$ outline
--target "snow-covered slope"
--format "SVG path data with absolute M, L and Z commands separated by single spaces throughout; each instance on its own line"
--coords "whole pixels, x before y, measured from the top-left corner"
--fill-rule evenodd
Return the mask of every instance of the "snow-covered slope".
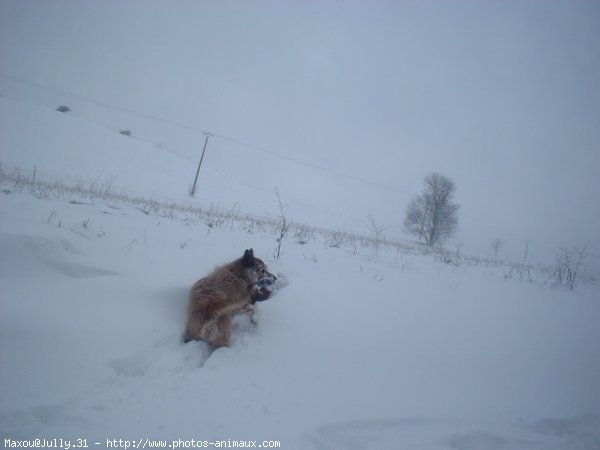
M 6 166 L 16 166 L 31 170 L 34 168 L 76 183 L 79 179 L 94 180 L 98 183 L 110 182 L 116 190 L 124 188 L 129 192 L 164 198 L 187 196 L 193 180 L 196 165 L 186 158 L 158 146 L 123 135 L 116 129 L 111 129 L 71 114 L 62 114 L 47 108 L 35 106 L 8 99 L 0 99 L 0 110 L 2 161 Z M 214 184 L 208 182 L 201 185 L 207 189 Z M 210 176 L 212 172 L 208 171 L 203 176 Z
M 189 197 L 205 138 L 201 133 L 178 128 L 175 133 L 170 126 L 150 120 L 138 120 L 131 136 L 125 136 L 120 133 L 119 118 L 124 123 L 130 123 L 115 111 L 110 117 L 106 111 L 96 112 L 90 120 L 83 118 L 82 112 L 60 113 L 50 108 L 33 105 L 7 98 L 0 98 L 0 122 L 2 129 L 0 136 L 1 162 L 6 166 L 41 171 L 50 176 L 58 176 L 71 183 L 92 180 L 98 185 L 110 184 L 115 191 L 125 189 L 129 194 L 194 203 L 205 207 L 216 205 L 224 209 L 234 208 L 258 214 L 277 216 L 279 212 L 275 189 L 279 190 L 289 218 L 335 229 L 365 232 L 366 217 L 363 213 L 377 193 L 364 186 L 357 192 L 351 182 L 280 158 L 274 158 L 263 151 L 236 145 L 217 136 L 211 138 L 202 165 L 194 198 Z M 327 209 L 321 201 L 323 197 L 337 198 L 342 204 L 334 210 Z M 164 145 L 158 136 L 169 133 L 178 135 Z
M 287 237 L 280 261 L 272 260 L 276 237 L 236 222 L 212 229 L 195 215 L 168 217 L 139 209 L 129 203 L 68 194 L 55 196 L 4 181 L 0 198 L 0 433 L 1 439 L 86 439 L 88 447 L 106 447 L 110 439 L 148 447 L 147 439 L 195 441 L 253 441 L 265 447 L 278 440 L 285 449 L 587 449 L 600 447 L 600 308 L 598 287 L 584 285 L 576 292 L 555 289 L 512 276 L 503 268 L 447 264 L 415 252 L 355 247 L 330 247 L 317 237 L 302 245 Z M 173 187 L 188 189 L 178 177 L 177 158 L 79 119 L 16 104 L 10 114 L 29 135 L 25 140 L 3 127 L 1 163 L 64 177 L 65 181 L 115 175 L 128 181 L 122 185 L 136 193 L 174 197 Z M 203 343 L 181 343 L 188 286 L 216 265 L 230 261 L 251 246 L 281 278 L 274 298 L 260 304 L 260 325 L 239 324 L 234 345 L 209 354 Z M 48 142 L 48 136 L 62 136 L 70 145 Z M 143 171 L 132 170 L 143 154 Z

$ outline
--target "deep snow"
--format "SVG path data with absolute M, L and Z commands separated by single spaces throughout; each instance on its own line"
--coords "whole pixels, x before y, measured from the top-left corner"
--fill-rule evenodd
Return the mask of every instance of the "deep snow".
M 273 262 L 275 236 L 242 228 L 238 224 L 212 229 L 194 216 L 172 218 L 142 211 L 128 203 L 70 194 L 55 198 L 41 191 L 35 195 L 4 182 L 0 200 L 0 439 L 83 438 L 105 445 L 107 439 L 279 440 L 283 449 L 600 449 L 600 304 L 597 286 L 582 285 L 576 293 L 510 277 L 506 267 L 444 263 L 411 251 L 326 246 L 318 237 L 301 246 L 289 237 L 284 241 L 282 259 Z M 76 118 L 11 102 L 13 112 L 3 115 L 1 163 L 54 174 L 67 182 L 126 176 L 128 186 L 134 194 L 177 196 L 172 184 L 180 172 L 164 152 Z M 241 324 L 234 346 L 209 354 L 203 343 L 181 343 L 188 289 L 194 281 L 217 265 L 238 257 L 250 246 L 283 281 L 273 298 L 260 304 L 260 324 L 255 328 Z

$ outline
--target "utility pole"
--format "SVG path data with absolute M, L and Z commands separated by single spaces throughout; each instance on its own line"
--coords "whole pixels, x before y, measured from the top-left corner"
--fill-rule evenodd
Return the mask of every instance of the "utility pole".
M 527 240 L 526 241 L 525 251 L 524 258 L 524 262 L 527 263 L 528 258 L 528 254 L 529 242 L 531 241 Z
M 206 136 L 203 149 L 200 160 L 198 166 L 195 178 L 191 192 L 191 196 L 194 196 L 197 182 L 201 166 L 207 146 L 208 141 L 210 136 L 212 136 L 215 134 L 208 132 L 204 132 L 205 137 Z

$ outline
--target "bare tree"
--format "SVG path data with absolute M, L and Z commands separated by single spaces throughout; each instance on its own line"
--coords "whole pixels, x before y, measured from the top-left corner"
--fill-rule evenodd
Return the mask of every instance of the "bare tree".
M 368 229 L 375 234 L 374 248 L 374 252 L 377 256 L 379 249 L 379 247 L 382 242 L 383 232 L 387 229 L 378 225 L 374 219 L 373 215 L 368 215 L 367 218 L 369 222 Z M 385 240 L 384 236 L 383 240 Z
M 458 222 L 457 215 L 459 205 L 452 203 L 453 198 L 456 187 L 452 179 L 437 173 L 433 173 L 425 176 L 423 193 L 410 201 L 405 213 L 404 226 L 406 231 L 420 239 L 424 239 L 427 246 L 432 246 L 453 235 Z
M 499 251 L 504 248 L 504 242 L 501 238 L 496 238 L 492 241 L 491 246 L 492 250 L 493 248 L 494 254 L 494 262 L 497 262 L 498 258 Z
M 280 257 L 281 247 L 285 236 L 289 228 L 289 225 L 286 214 L 287 206 L 282 203 L 279 192 L 276 186 L 275 191 L 277 197 L 278 205 L 280 212 L 279 220 L 280 220 L 278 227 L 279 229 L 279 236 L 276 240 L 277 244 L 274 254 L 275 259 L 279 261 Z
M 554 279 L 554 286 L 556 287 L 565 286 L 572 290 L 576 287 L 584 259 L 587 255 L 587 244 L 581 250 L 576 247 L 573 250 L 561 248 L 561 253 L 557 255 L 554 271 L 550 277 Z
M 456 255 L 456 259 L 459 260 L 461 256 L 460 255 L 460 250 L 463 246 L 464 245 L 462 242 L 458 241 L 455 242 Z

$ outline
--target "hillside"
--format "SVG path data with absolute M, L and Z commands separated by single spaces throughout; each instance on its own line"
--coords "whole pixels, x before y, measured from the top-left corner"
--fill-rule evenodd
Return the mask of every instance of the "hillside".
M 600 343 L 598 287 L 582 283 L 576 293 L 542 284 L 545 275 L 460 260 L 446 261 L 408 246 L 374 246 L 372 241 L 331 241 L 332 235 L 313 233 L 300 237 L 290 233 L 283 242 L 281 259 L 272 259 L 276 244 L 273 226 L 243 213 L 212 221 L 210 203 L 187 198 L 188 180 L 181 177 L 190 161 L 90 122 L 53 111 L 2 99 L 2 173 L 21 167 L 23 179 L 2 176 L 0 200 L 0 368 L 0 436 L 4 439 L 86 439 L 89 447 L 106 447 L 114 438 L 131 446 L 148 447 L 153 438 L 182 444 L 246 441 L 292 449 L 588 449 L 600 447 Z M 181 343 L 188 287 L 215 266 L 236 258 L 251 247 L 280 278 L 275 297 L 260 305 L 260 325 L 238 324 L 235 345 L 210 354 L 203 343 Z M 262 214 L 261 205 L 241 196 L 242 211 Z M 223 190 L 217 175 L 206 171 L 207 184 Z M 190 207 L 168 209 L 169 202 Z
M 105 108 L 86 115 L 84 109 L 62 114 L 47 106 L 35 105 L 8 98 L 0 98 L 0 110 L 2 162 L 5 168 L 19 168 L 31 171 L 35 169 L 51 178 L 60 178 L 65 184 L 75 184 L 82 180 L 92 181 L 97 185 L 110 185 L 115 192 L 125 191 L 131 195 L 188 203 L 207 208 L 212 206 L 227 210 L 235 209 L 275 217 L 280 214 L 275 189 L 280 192 L 288 217 L 296 221 L 337 230 L 366 233 L 367 219 L 363 210 L 373 197 L 382 193 L 363 185 L 357 191 L 356 183 L 286 159 L 274 158 L 263 150 L 234 145 L 224 137 L 211 137 L 202 165 L 194 199 L 189 196 L 206 136 L 198 130 L 175 129 L 160 121 L 141 118 Z M 329 210 L 321 200 L 324 190 L 327 198 L 337 198 L 340 204 Z M 53 96 L 44 103 L 65 101 L 70 104 L 75 100 Z M 395 227 L 387 233 L 391 236 L 399 235 Z M 163 142 L 165 136 L 169 137 L 168 144 Z M 120 132 L 131 132 L 129 137 Z

